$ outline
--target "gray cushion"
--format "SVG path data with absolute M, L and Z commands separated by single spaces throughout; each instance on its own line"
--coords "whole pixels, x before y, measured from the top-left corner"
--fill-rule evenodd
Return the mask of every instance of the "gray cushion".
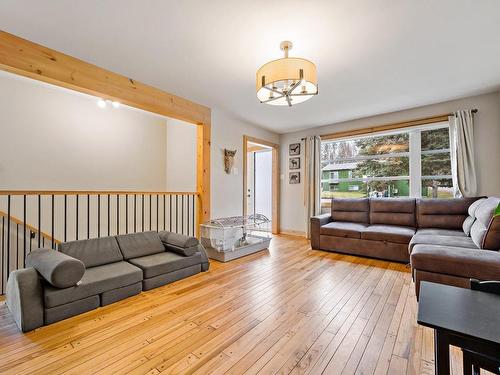
M 198 249 L 198 245 L 192 247 L 184 248 L 169 244 L 166 244 L 165 247 L 167 251 L 168 252 L 172 252 L 180 255 L 186 257 L 192 256 L 196 253 Z
M 46 285 L 44 289 L 44 297 L 45 307 L 48 308 L 61 305 L 118 288 L 136 283 L 142 280 L 142 271 L 133 265 L 124 261 L 98 266 L 86 269 L 85 273 L 81 281 L 78 285 L 72 287 L 61 289 Z
M 167 251 L 174 252 L 180 255 L 185 256 L 191 256 L 196 253 L 199 242 L 197 238 L 184 235 L 167 231 L 159 232 L 159 236 Z
M 128 261 L 143 270 L 144 278 L 149 278 L 179 270 L 197 264 L 201 264 L 201 256 L 199 252 L 190 257 L 179 256 L 178 254 L 167 252 L 160 253 L 132 259 Z
M 430 235 L 449 236 L 460 236 L 464 237 L 466 236 L 463 230 L 451 229 L 428 228 L 427 228 L 423 228 L 421 229 L 417 229 L 416 234 L 419 235 Z
M 367 224 L 356 223 L 348 222 L 342 222 L 334 221 L 336 222 L 331 222 L 325 225 L 321 226 L 320 231 L 320 235 L 326 235 L 343 237 L 352 238 L 361 238 L 361 233 L 367 226 Z
M 115 238 L 113 237 L 104 237 L 100 238 L 74 241 L 59 244 L 59 251 L 82 261 L 86 268 L 122 261 L 123 258 Z
M 144 279 L 142 287 L 144 291 L 159 287 L 190 276 L 200 273 L 201 269 L 200 265 L 198 264 L 188 267 L 172 272 L 166 274 L 162 274 L 151 278 Z
M 462 227 L 463 231 L 467 237 L 468 235 L 469 237 L 471 228 L 475 220 L 475 218 L 471 216 L 468 216 L 464 221 Z
M 363 239 L 379 241 L 384 241 L 396 243 L 408 244 L 415 233 L 415 229 L 411 227 L 398 226 L 394 225 L 370 225 L 361 232 L 361 238 Z
M 410 254 L 413 248 L 413 247 L 419 244 L 439 245 L 448 246 L 468 248 L 474 249 L 478 249 L 470 237 L 460 236 L 442 236 L 436 235 L 432 236 L 428 235 L 421 235 L 417 234 L 412 237 L 409 246 Z
M 80 281 L 84 274 L 85 270 L 85 266 L 82 261 L 55 250 L 49 249 L 36 249 L 29 253 L 26 258 L 26 266 L 35 268 L 43 277 L 48 282 L 52 285 L 59 288 L 65 288 L 76 285 Z
M 487 199 L 488 198 L 480 198 L 471 204 L 468 209 L 468 213 L 469 215 L 465 220 L 462 227 L 465 234 L 468 236 L 470 235 L 470 231 L 472 226 L 475 221 L 476 217 L 476 211 L 483 201 Z
M 104 292 L 101 294 L 100 299 L 101 306 L 105 306 L 124 299 L 141 293 L 142 289 L 142 282 L 138 282 L 138 283 Z
M 196 237 L 188 236 L 182 234 L 164 231 L 158 233 L 161 240 L 165 245 L 168 244 L 178 247 L 183 248 L 188 248 L 195 247 L 199 244 L 199 240 Z
M 59 321 L 90 311 L 99 307 L 99 295 L 95 295 L 86 298 L 71 302 L 70 303 L 50 308 L 46 308 L 44 312 L 44 318 L 45 324 L 51 324 L 55 322 Z
M 477 208 L 488 198 L 480 198 L 471 204 L 468 209 L 468 213 L 474 220 L 476 217 L 476 212 Z
M 476 278 L 482 280 L 500 280 L 500 253 L 492 251 L 483 251 L 476 249 L 472 249 L 448 246 L 430 245 L 425 245 L 421 244 L 414 247 L 411 256 L 411 260 L 412 268 L 425 271 L 468 278 Z
M 124 259 L 129 260 L 127 259 L 135 258 L 158 253 L 165 251 L 165 248 L 157 232 L 151 231 L 149 232 L 128 234 L 116 236 L 120 249 L 123 255 Z
M 473 225 L 472 224 L 470 235 L 476 245 L 480 248 L 485 248 L 485 239 L 493 217 L 494 212 L 500 201 L 500 198 L 491 197 L 481 202 L 479 206 L 475 211 L 476 219 Z M 492 250 L 499 250 L 491 246 L 488 247 Z

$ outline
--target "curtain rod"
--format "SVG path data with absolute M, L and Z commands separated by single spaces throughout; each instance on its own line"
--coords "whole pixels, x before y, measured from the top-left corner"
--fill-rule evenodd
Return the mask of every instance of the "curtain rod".
M 361 129 L 353 130 L 353 132 L 357 134 L 362 134 L 365 130 L 367 133 L 371 133 L 383 130 L 386 130 L 382 128 L 389 127 L 392 129 L 396 129 L 399 127 L 396 125 L 401 125 L 401 128 L 409 127 L 408 125 L 404 126 L 402 125 L 409 124 L 417 122 L 423 125 L 427 119 L 432 120 L 436 118 L 441 118 L 447 116 L 455 116 L 455 112 L 442 115 L 416 120 L 405 122 L 376 127 Z M 474 114 L 478 112 L 478 109 L 472 109 L 470 113 Z M 326 139 L 331 138 L 327 135 L 323 135 L 322 138 Z M 299 141 L 305 141 L 308 137 L 302 137 Z M 351 131 L 341 132 L 344 133 L 348 133 Z M 432 123 L 437 121 L 431 121 Z
M 472 114 L 474 114 L 478 112 L 478 109 L 472 109 L 470 110 Z M 452 112 L 448 115 L 455 115 L 456 112 Z

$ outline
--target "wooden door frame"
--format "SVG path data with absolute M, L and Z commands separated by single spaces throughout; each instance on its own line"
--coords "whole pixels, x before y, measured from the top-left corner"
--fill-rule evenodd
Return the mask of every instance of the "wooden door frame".
M 272 153 L 272 219 L 271 217 L 272 225 L 272 234 L 280 234 L 280 228 L 279 226 L 280 222 L 280 174 L 279 151 L 279 145 L 266 140 L 253 137 L 247 135 L 243 135 L 243 214 L 247 215 L 247 165 L 248 143 L 249 142 L 255 143 L 271 147 Z

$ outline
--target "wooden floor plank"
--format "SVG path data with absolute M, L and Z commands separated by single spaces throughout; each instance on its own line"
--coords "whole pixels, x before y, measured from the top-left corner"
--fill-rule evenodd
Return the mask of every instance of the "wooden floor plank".
M 52 325 L 24 334 L 19 332 L 3 301 L 0 298 L 0 374 L 192 374 L 309 374 L 430 374 L 434 372 L 433 331 L 416 324 L 417 305 L 410 273 L 405 265 L 383 261 L 321 251 L 311 250 L 309 242 L 302 238 L 283 235 L 273 237 L 270 249 L 227 263 L 213 262 L 209 271 Z M 453 374 L 461 373 L 461 352 L 455 348 L 451 353 Z

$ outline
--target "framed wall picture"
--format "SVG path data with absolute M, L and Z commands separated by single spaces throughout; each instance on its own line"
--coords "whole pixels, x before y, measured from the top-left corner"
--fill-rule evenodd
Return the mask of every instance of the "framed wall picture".
M 300 182 L 300 172 L 290 172 L 289 175 L 289 184 L 299 184 Z
M 300 151 L 301 145 L 300 143 L 294 143 L 289 145 L 289 155 L 291 156 L 295 156 L 300 155 Z
M 300 169 L 300 157 L 293 157 L 289 159 L 289 169 L 292 170 Z

